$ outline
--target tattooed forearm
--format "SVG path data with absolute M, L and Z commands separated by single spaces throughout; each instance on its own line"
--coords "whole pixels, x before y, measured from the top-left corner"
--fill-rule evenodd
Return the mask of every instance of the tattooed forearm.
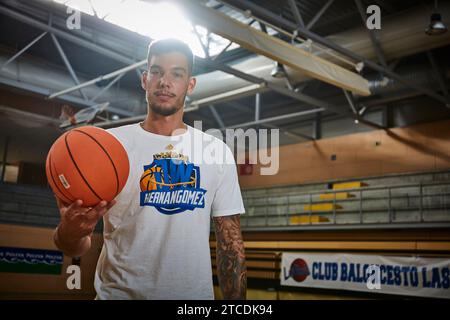
M 246 299 L 246 291 L 247 283 L 245 259 L 244 244 L 241 233 L 239 215 L 226 216 L 214 218 L 215 229 L 217 244 L 216 250 L 217 272 L 219 283 L 224 299 Z

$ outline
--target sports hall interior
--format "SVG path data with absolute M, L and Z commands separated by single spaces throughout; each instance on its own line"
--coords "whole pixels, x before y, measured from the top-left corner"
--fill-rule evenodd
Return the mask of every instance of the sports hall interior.
M 246 161 L 236 165 L 246 211 L 240 220 L 245 243 L 248 283 L 247 299 L 399 299 L 408 295 L 329 288 L 282 286 L 282 253 L 411 257 L 450 259 L 450 33 L 428 34 L 431 13 L 438 11 L 448 26 L 450 22 L 450 2 L 422 0 L 401 1 L 265 0 L 183 1 L 192 28 L 191 33 L 197 47 L 194 74 L 197 78 L 197 89 L 186 101 L 184 121 L 191 125 L 200 120 L 204 130 L 232 128 L 266 130 L 271 139 L 275 128 L 279 130 L 278 173 L 271 175 L 260 174 L 267 163 L 250 159 L 253 149 L 233 150 L 243 154 Z M 46 155 L 59 135 L 76 126 L 91 125 L 106 129 L 142 121 L 148 111 L 138 75 L 147 68 L 143 63 L 151 37 L 112 22 L 94 6 L 85 5 L 81 14 L 81 29 L 68 29 L 66 23 L 70 15 L 63 1 L 31 1 L 5 0 L 0 3 L 0 231 L 0 247 L 57 250 L 51 237 L 59 221 L 59 213 L 45 173 Z M 78 260 L 65 256 L 59 272 L 51 274 L 30 269 L 17 271 L 3 267 L 0 271 L 0 299 L 93 299 L 95 295 L 93 284 L 94 272 L 102 244 L 102 224 L 98 223 L 94 234 L 92 249 Z M 79 264 L 82 271 L 81 290 L 67 290 L 67 266 Z M 373 2 L 381 11 L 381 29 L 369 29 L 367 7 Z M 214 227 L 211 223 L 210 244 L 216 299 L 221 299 L 216 274 Z M 66 121 L 67 110 L 78 118 L 75 124 Z M 271 153 L 259 144 L 256 151 Z M 93 79 L 92 84 L 72 89 Z

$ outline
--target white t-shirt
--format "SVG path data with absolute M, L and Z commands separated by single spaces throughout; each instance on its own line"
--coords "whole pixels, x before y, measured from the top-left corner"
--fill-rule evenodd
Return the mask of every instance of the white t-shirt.
M 130 165 L 130 172 L 125 187 L 116 198 L 117 202 L 104 217 L 104 243 L 97 265 L 94 284 L 98 299 L 214 299 L 209 241 L 211 217 L 241 214 L 245 211 L 238 182 L 236 167 L 233 156 L 227 145 L 220 140 L 190 126 L 182 134 L 171 136 L 164 136 L 151 133 L 145 130 L 137 123 L 107 130 L 122 143 L 128 154 Z

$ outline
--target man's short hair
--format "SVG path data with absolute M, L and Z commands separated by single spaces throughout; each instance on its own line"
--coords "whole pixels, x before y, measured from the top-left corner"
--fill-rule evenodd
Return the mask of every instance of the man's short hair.
M 152 56 L 171 52 L 177 52 L 181 53 L 186 56 L 188 64 L 188 70 L 189 76 L 192 72 L 194 61 L 194 56 L 190 48 L 187 44 L 180 40 L 176 39 L 162 39 L 160 40 L 155 40 L 150 43 L 148 49 L 148 54 L 147 58 L 148 64 L 150 64 L 150 60 Z

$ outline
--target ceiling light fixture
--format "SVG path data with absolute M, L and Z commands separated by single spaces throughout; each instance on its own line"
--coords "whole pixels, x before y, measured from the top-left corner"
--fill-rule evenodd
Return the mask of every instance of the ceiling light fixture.
M 435 0 L 435 7 L 430 19 L 430 23 L 428 27 L 425 32 L 426 32 L 426 34 L 431 36 L 434 35 L 439 35 L 444 33 L 448 30 L 447 26 L 443 23 L 441 14 L 437 12 L 437 0 Z

